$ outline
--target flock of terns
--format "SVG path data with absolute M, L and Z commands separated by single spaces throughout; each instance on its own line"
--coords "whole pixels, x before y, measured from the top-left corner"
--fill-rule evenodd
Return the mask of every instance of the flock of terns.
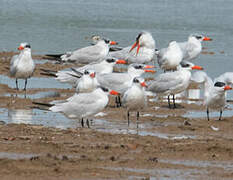
M 72 96 L 64 101 L 52 101 L 49 110 L 56 112 L 61 112 L 71 118 L 76 118 L 81 120 L 83 127 L 84 125 L 83 119 L 102 111 L 107 105 L 109 101 L 108 94 L 116 95 L 116 102 L 117 106 L 123 106 L 127 108 L 128 122 L 129 125 L 129 112 L 136 111 L 137 123 L 139 118 L 139 111 L 146 107 L 147 103 L 147 91 L 150 91 L 158 96 L 167 96 L 169 108 L 176 108 L 175 99 L 175 95 L 184 91 L 187 89 L 191 81 L 204 85 L 204 104 L 206 108 L 207 118 L 209 121 L 209 110 L 214 109 L 220 111 L 219 121 L 222 117 L 222 112 L 226 103 L 226 91 L 232 89 L 233 79 L 233 72 L 228 72 L 213 80 L 203 71 L 196 72 L 191 75 L 191 70 L 204 70 L 201 66 L 194 65 L 190 61 L 198 57 L 202 50 L 202 41 L 211 41 L 211 38 L 200 35 L 190 35 L 187 41 L 181 42 L 171 41 L 166 48 L 160 49 L 156 49 L 155 41 L 150 32 L 143 31 L 139 33 L 134 44 L 124 48 L 113 46 L 117 44 L 116 42 L 103 38 L 97 36 L 93 37 L 94 44 L 74 51 L 63 54 L 51 54 L 45 55 L 63 62 L 75 63 L 72 69 L 67 71 L 63 70 L 56 72 L 43 70 L 57 78 L 54 78 L 60 82 L 72 84 L 76 89 L 76 93 Z M 24 89 L 26 92 L 27 79 L 31 77 L 35 69 L 35 65 L 31 56 L 31 46 L 27 43 L 21 43 L 18 49 L 21 53 L 12 57 L 10 65 L 10 72 L 11 76 L 16 78 L 16 87 L 18 90 L 18 79 L 25 79 L 25 85 Z M 164 72 L 154 77 L 154 79 L 148 82 L 142 77 L 143 73 L 155 73 L 154 66 L 145 64 L 153 61 L 156 59 L 159 66 Z M 119 73 L 113 72 L 113 67 L 117 64 L 129 64 L 127 72 Z M 81 67 L 75 67 L 76 63 L 87 64 Z M 171 106 L 171 97 L 172 95 L 173 106 Z M 90 125 L 87 119 L 87 124 Z

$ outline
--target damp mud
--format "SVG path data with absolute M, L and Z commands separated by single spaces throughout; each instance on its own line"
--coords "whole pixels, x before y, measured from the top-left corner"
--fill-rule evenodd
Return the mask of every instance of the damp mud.
M 205 108 L 202 104 L 201 90 L 195 87 L 177 97 L 177 109 L 169 109 L 166 98 L 158 99 L 153 96 L 148 96 L 148 107 L 141 111 L 138 123 L 136 119 L 136 113 L 131 111 L 129 125 L 126 119 L 126 110 L 122 108 L 115 108 L 114 97 L 110 97 L 110 101 L 105 110 L 90 118 L 90 127 L 82 127 L 78 120 L 67 118 L 64 114 L 49 112 L 47 104 L 54 100 L 63 100 L 73 95 L 75 91 L 70 85 L 60 83 L 40 69 L 50 70 L 55 72 L 62 69 L 67 69 L 74 66 L 73 64 L 63 64 L 46 59 L 41 55 L 32 57 L 36 60 L 36 70 L 32 78 L 28 79 L 28 88 L 25 94 L 24 90 L 15 91 L 15 80 L 9 76 L 9 67 L 10 59 L 14 52 L 1 52 L 0 57 L 0 142 L 0 169 L 1 179 L 17 179 L 21 180 L 30 179 L 57 179 L 82 179 L 86 180 L 95 179 L 146 179 L 150 180 L 161 179 L 233 179 L 233 105 L 230 100 L 224 111 L 222 121 L 218 120 L 219 112 L 210 112 L 210 121 L 207 121 Z M 24 84 L 23 80 L 18 82 L 21 90 Z

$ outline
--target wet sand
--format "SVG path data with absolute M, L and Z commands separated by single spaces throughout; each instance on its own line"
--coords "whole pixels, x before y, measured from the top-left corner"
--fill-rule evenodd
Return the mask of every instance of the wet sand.
M 108 107 L 102 112 L 106 114 L 102 117 L 98 117 L 114 124 L 122 124 L 118 130 L 106 129 L 97 126 L 97 117 L 94 117 L 90 128 L 81 128 L 77 120 L 77 128 L 60 129 L 37 125 L 21 124 L 5 124 L 2 120 L 0 127 L 0 169 L 1 179 L 36 179 L 108 179 L 233 179 L 233 115 L 230 117 L 224 117 L 224 112 L 222 121 L 218 121 L 216 117 L 211 117 L 211 121 L 207 121 L 206 116 L 199 118 L 194 117 L 188 118 L 184 116 L 188 112 L 205 111 L 201 103 L 197 104 L 189 104 L 184 101 L 178 105 L 178 109 L 169 109 L 166 102 L 157 101 L 153 102 L 149 101 L 147 108 L 141 112 L 138 129 L 136 129 L 136 120 L 135 113 L 131 113 L 130 125 L 128 128 L 126 117 L 126 112 L 124 108 L 116 108 L 114 105 L 114 97 L 111 97 Z M 26 109 L 43 108 L 47 107 L 32 103 L 36 100 L 29 98 L 30 94 L 41 92 L 54 91 L 60 94 L 59 96 L 38 98 L 35 102 L 47 103 L 53 100 L 65 99 L 73 94 L 74 90 L 69 88 L 64 89 L 52 88 L 31 89 L 27 90 L 26 99 L 18 95 L 24 95 L 23 91 L 18 92 L 14 89 L 5 84 L 0 84 L 0 108 L 11 109 Z M 37 64 L 34 77 L 54 78 L 45 75 L 41 75 L 41 68 L 53 70 L 55 71 L 71 67 L 71 64 L 59 64 L 54 61 L 50 61 L 44 60 L 42 56 L 35 56 L 34 58 L 42 62 Z M 0 53 L 1 75 L 9 76 L 9 67 L 10 57 L 15 53 L 11 52 Z M 12 96 L 6 96 L 7 93 Z M 121 131 L 121 128 L 127 131 Z

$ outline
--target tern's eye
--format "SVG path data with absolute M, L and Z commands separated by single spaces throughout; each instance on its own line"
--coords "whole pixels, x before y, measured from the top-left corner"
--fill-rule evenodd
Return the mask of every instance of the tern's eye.
M 28 44 L 24 47 L 26 48 L 30 48 L 32 47 Z
M 199 35 L 195 36 L 197 40 L 198 39 L 202 39 L 202 36 L 197 36 Z
M 108 92 L 108 88 L 103 87 L 99 87 L 105 92 Z
M 216 87 L 222 87 L 226 85 L 224 82 L 217 82 L 213 85 Z
M 191 67 L 189 66 L 191 65 L 182 61 L 181 63 L 180 63 L 183 68 Z
M 104 40 L 106 44 L 109 44 L 110 41 L 108 40 Z
M 111 63 L 115 62 L 115 59 L 107 59 L 106 61 L 109 63 Z
M 142 65 L 139 65 L 135 66 L 135 69 L 142 69 L 144 67 Z
M 88 74 L 90 73 L 86 70 L 85 69 L 84 74 Z
M 139 83 L 139 80 L 136 78 L 134 78 L 133 81 L 135 83 Z

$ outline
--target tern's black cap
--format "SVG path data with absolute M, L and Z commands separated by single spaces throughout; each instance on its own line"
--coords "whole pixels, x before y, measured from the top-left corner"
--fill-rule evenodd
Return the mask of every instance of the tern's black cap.
M 217 82 L 213 85 L 216 87 L 222 87 L 226 85 L 224 82 Z

